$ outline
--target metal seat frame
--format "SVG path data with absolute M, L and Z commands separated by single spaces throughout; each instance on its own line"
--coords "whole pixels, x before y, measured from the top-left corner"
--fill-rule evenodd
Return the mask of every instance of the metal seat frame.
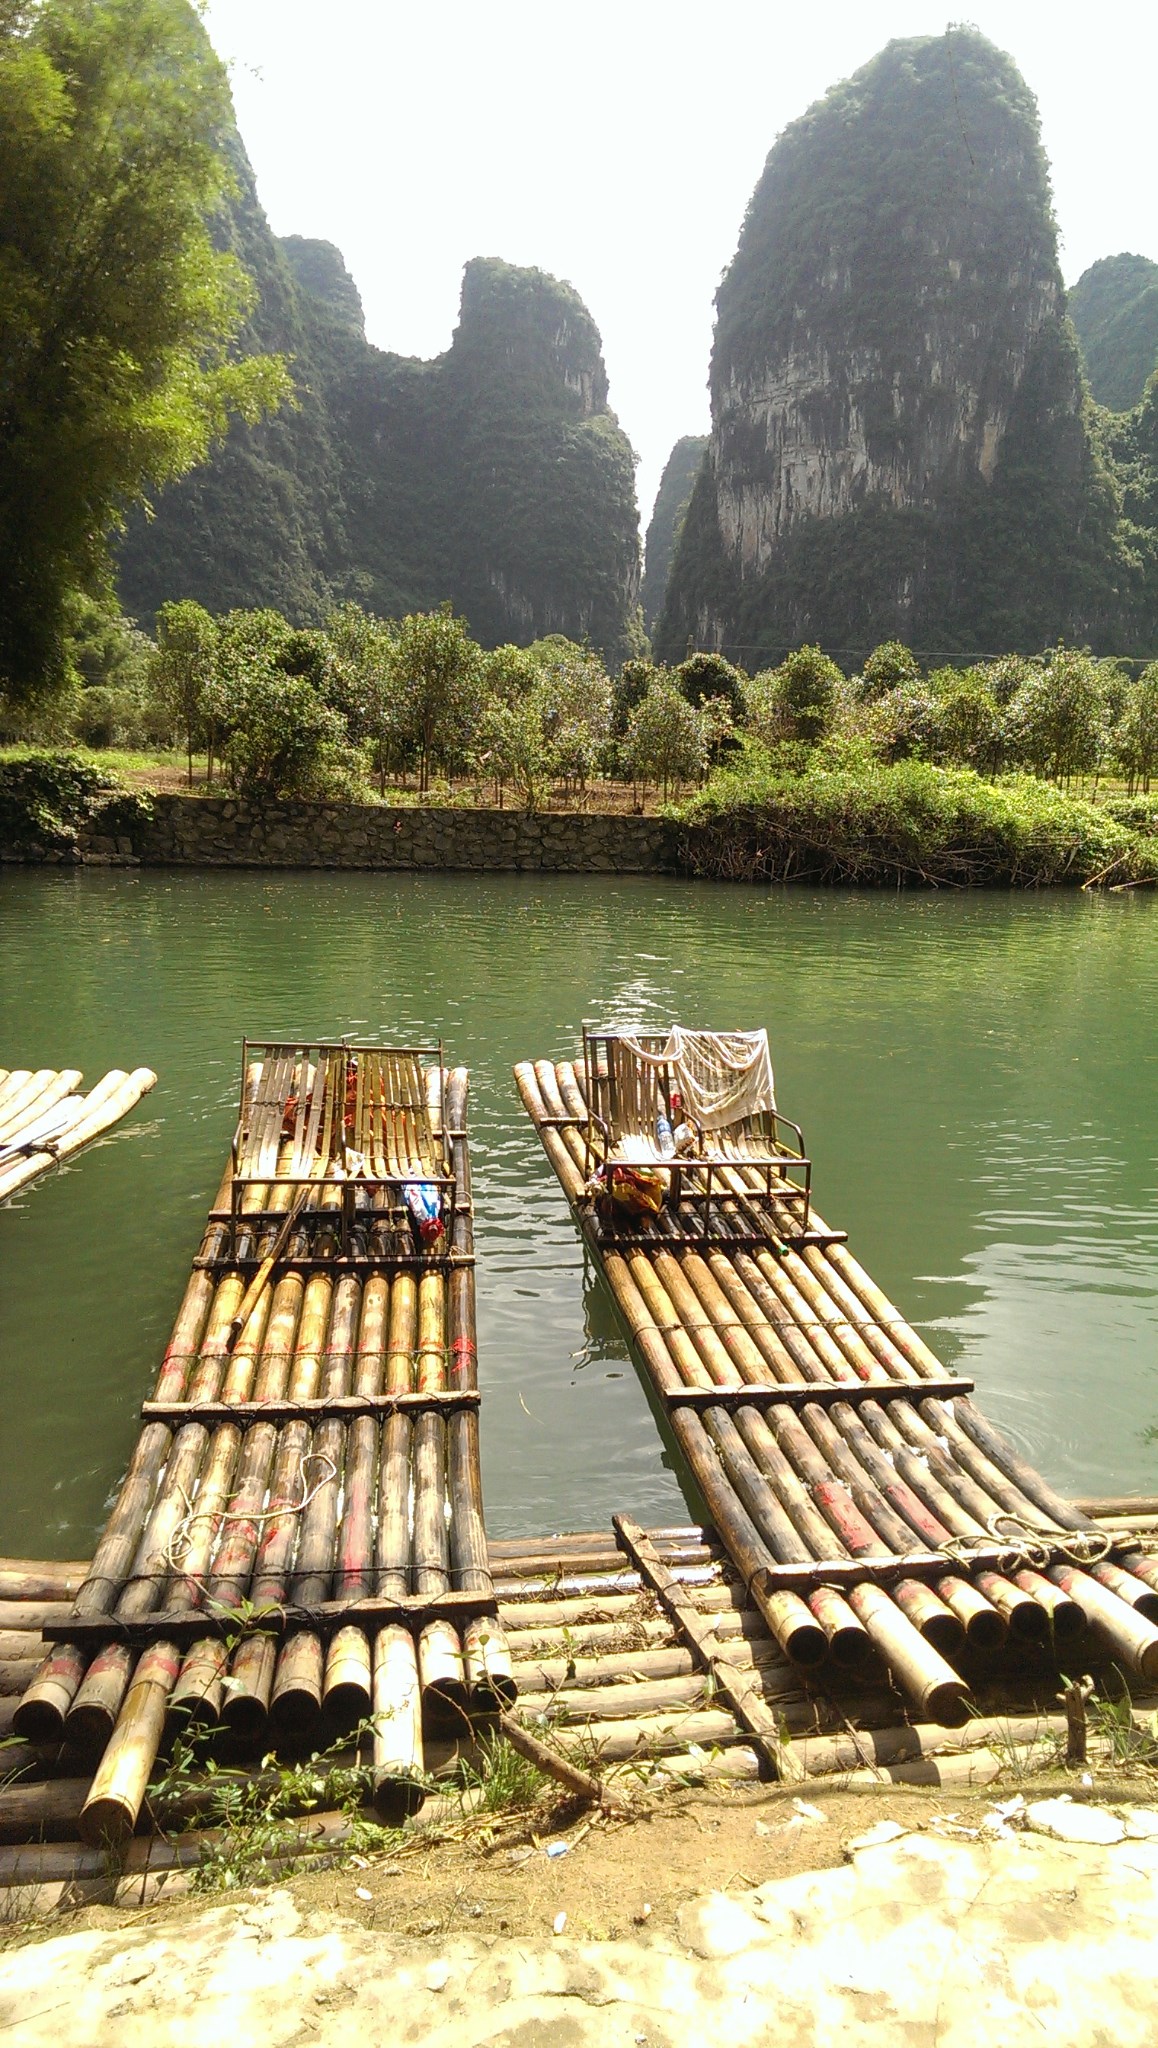
M 716 1146 L 694 1155 L 647 1158 L 646 1167 L 669 1180 L 665 1242 L 762 1243 L 785 1234 L 775 1220 L 774 1203 L 789 1212 L 801 1238 L 810 1239 L 811 1166 L 800 1127 L 774 1107 L 716 1133 Z M 640 1062 L 620 1031 L 583 1024 L 583 1065 L 587 1111 L 585 1139 L 585 1179 L 589 1184 L 597 1169 L 609 1161 L 621 1140 L 632 1135 L 654 1141 L 656 1117 L 662 1112 L 673 1123 L 671 1100 L 676 1081 L 670 1062 L 654 1065 Z M 740 1194 L 722 1178 L 722 1170 L 737 1167 L 757 1172 L 759 1185 Z M 669 1034 L 638 1031 L 629 1035 L 645 1052 L 659 1055 L 667 1044 Z M 605 1240 L 629 1243 L 652 1240 L 635 1230 L 602 1229 Z

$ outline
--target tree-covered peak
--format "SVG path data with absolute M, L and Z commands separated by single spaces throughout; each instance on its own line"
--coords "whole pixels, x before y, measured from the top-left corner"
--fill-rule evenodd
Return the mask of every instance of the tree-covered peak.
M 599 330 L 576 288 L 537 268 L 516 266 L 496 258 L 475 257 L 465 266 L 458 323 L 452 343 L 452 356 L 460 360 L 487 361 L 508 380 L 511 376 L 575 392 L 583 414 L 599 411 L 606 407 L 608 388 Z
M 1114 411 L 1126 411 L 1138 404 L 1158 363 L 1158 263 L 1140 255 L 1124 252 L 1098 260 L 1085 271 L 1068 295 L 1068 309 L 1081 343 L 1092 395 L 1099 403 Z
M 365 336 L 364 312 L 359 291 L 340 250 L 329 241 L 292 235 L 280 238 L 280 247 L 298 284 L 327 306 L 342 324 L 361 337 Z
M 1034 299 L 1052 300 L 1061 288 L 1048 176 L 1035 99 L 1012 61 L 976 30 L 953 28 L 940 35 L 895 40 L 785 129 L 772 148 L 748 208 L 735 258 L 720 287 L 712 379 L 714 392 L 754 374 L 795 347 L 873 350 L 901 376 L 912 362 L 913 318 L 951 301 L 964 326 L 970 315 L 988 320 L 995 292 L 1007 295 L 1014 326 Z

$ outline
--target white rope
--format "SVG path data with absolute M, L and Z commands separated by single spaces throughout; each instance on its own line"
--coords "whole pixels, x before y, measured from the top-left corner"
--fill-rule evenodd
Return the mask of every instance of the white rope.
M 326 1453 L 310 1452 L 300 1456 L 296 1477 L 302 1485 L 302 1498 L 298 1501 L 251 1513 L 211 1510 L 195 1511 L 191 1497 L 181 1488 L 186 1510 L 162 1552 L 162 1561 L 172 1573 L 179 1574 L 183 1571 L 193 1542 L 193 1531 L 201 1520 L 215 1522 L 221 1527 L 232 1522 L 249 1523 L 256 1527 L 283 1517 L 301 1515 L 322 1489 L 337 1477 L 337 1465 Z M 315 1463 L 329 1468 L 311 1485 L 307 1481 L 307 1468 Z
M 1002 1572 L 1024 1566 L 1043 1572 L 1059 1553 L 1077 1567 L 1088 1567 L 1107 1558 L 1112 1547 L 1112 1536 L 1104 1530 L 1064 1531 L 1031 1524 L 1013 1513 L 1000 1512 L 989 1517 L 986 1526 L 988 1534 L 1003 1547 Z M 939 1547 L 955 1561 L 963 1565 L 971 1564 L 984 1547 L 973 1539 L 948 1537 Z

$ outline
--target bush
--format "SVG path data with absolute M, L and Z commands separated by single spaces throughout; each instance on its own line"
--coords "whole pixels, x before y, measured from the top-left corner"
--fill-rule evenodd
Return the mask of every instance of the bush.
M 937 748 L 939 707 L 936 697 L 923 680 L 912 680 L 899 685 L 871 703 L 867 712 L 864 728 L 878 757 L 889 765 L 906 760 L 928 758 Z
M 917 760 L 861 771 L 812 768 L 802 777 L 785 778 L 752 748 L 739 770 L 716 773 L 702 792 L 681 807 L 682 820 L 698 829 L 686 840 L 685 855 L 694 872 L 727 879 L 770 880 L 797 878 L 831 883 L 1030 886 L 1083 881 L 1109 873 L 1115 880 L 1158 880 L 1158 852 L 1108 814 L 1105 806 L 1066 795 L 1029 776 L 988 783 L 971 770 L 947 770 Z
M 929 677 L 929 690 L 934 699 L 933 746 L 939 760 L 955 765 L 972 767 L 982 772 L 996 773 L 1001 764 L 1004 736 L 1004 720 L 983 671 L 968 669 L 961 671 L 950 668 L 937 671 Z
M 22 851 L 41 845 L 65 847 L 75 844 L 77 829 L 88 822 L 102 803 L 125 794 L 115 779 L 74 754 L 56 753 L 0 762 L 0 845 Z
M 861 675 L 861 695 L 867 701 L 874 701 L 897 689 L 921 680 L 921 668 L 914 654 L 900 642 L 895 640 L 881 644 L 872 651 L 864 663 Z
M 1008 714 L 1010 757 L 1036 775 L 1068 785 L 1074 775 L 1090 773 L 1100 766 L 1107 742 L 1106 682 L 1102 666 L 1088 653 L 1059 645 L 1050 655 L 1046 666 L 1033 669 L 1010 703 Z
M 1127 780 L 1129 793 L 1132 797 L 1136 791 L 1149 792 L 1152 777 L 1158 772 L 1158 661 L 1148 665 L 1137 679 L 1125 689 L 1123 704 L 1113 732 L 1113 749 L 1116 760 Z
M 668 672 L 657 669 L 649 660 L 633 659 L 624 663 L 612 686 L 611 733 L 614 739 L 621 740 L 626 733 L 631 712 L 643 699 L 657 674 Z
M 660 783 L 665 800 L 671 788 L 699 778 L 707 766 L 707 738 L 702 714 L 689 704 L 671 676 L 661 670 L 654 679 L 647 693 L 631 714 L 622 751 L 630 773 L 637 784 Z
M 718 653 L 705 651 L 692 654 L 673 671 L 681 692 L 693 707 L 699 708 L 712 699 L 723 700 L 727 704 L 732 721 L 737 722 L 742 718 L 744 709 L 743 674 Z
M 365 762 L 346 742 L 346 730 L 341 715 L 325 704 L 307 679 L 261 670 L 247 679 L 233 695 L 230 710 L 231 725 L 224 751 L 226 775 L 232 789 L 257 797 L 322 797 L 360 794 Z
M 807 741 L 816 741 L 828 730 L 832 722 L 839 689 L 844 680 L 840 669 L 815 646 L 805 645 L 789 655 L 775 674 L 779 695 L 791 727 L 791 736 Z

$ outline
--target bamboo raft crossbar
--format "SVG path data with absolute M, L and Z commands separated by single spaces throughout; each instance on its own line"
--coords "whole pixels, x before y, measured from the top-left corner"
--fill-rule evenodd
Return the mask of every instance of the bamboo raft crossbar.
M 641 1132 L 670 1098 L 670 1074 L 655 1078 L 655 1053 L 629 1079 L 638 1041 L 585 1031 L 581 1063 L 525 1062 L 515 1069 L 520 1094 L 731 1561 L 782 1653 L 800 1674 L 857 1674 L 895 1686 L 922 1720 L 958 1725 L 973 1707 L 974 1656 L 1016 1656 L 1029 1643 L 1060 1661 L 1104 1655 L 1147 1684 L 1158 1680 L 1158 1565 L 1131 1530 L 1105 1529 L 1073 1502 L 1065 1501 L 996 1431 L 971 1400 L 972 1383 L 955 1380 L 814 1210 L 809 1173 L 804 1221 L 821 1241 L 801 1242 L 802 1189 L 776 1183 L 765 1153 L 750 1164 L 744 1128 L 716 1133 L 710 1183 L 698 1158 L 663 1160 L 663 1205 L 624 1234 L 609 1198 L 608 1161 L 651 1157 L 616 1149 L 618 1131 Z M 631 1100 L 625 1118 L 615 1123 L 614 1085 Z
M 127 1114 L 157 1082 L 153 1070 L 141 1067 L 130 1073 L 112 1069 L 87 1094 L 79 1092 L 83 1077 L 81 1070 L 0 1070 L 0 1203 L 92 1142 Z
M 180 1724 L 221 1729 L 227 1743 L 311 1745 L 366 1723 L 371 1729 L 375 1807 L 391 1821 L 419 1808 L 425 1793 L 424 1736 L 508 1706 L 516 1695 L 488 1557 L 482 1509 L 469 1154 L 465 1126 L 467 1072 L 445 1069 L 441 1048 L 413 1049 L 247 1043 L 234 1145 L 123 1481 L 93 1558 L 67 1609 L 41 1614 L 32 1649 L 11 1664 L 22 1694 L 10 1720 L 19 1738 L 62 1743 L 99 1761 L 78 1825 L 83 1841 L 115 1845 L 134 1830 L 157 1755 Z M 421 1195 L 413 1227 L 407 1201 L 412 1188 Z

